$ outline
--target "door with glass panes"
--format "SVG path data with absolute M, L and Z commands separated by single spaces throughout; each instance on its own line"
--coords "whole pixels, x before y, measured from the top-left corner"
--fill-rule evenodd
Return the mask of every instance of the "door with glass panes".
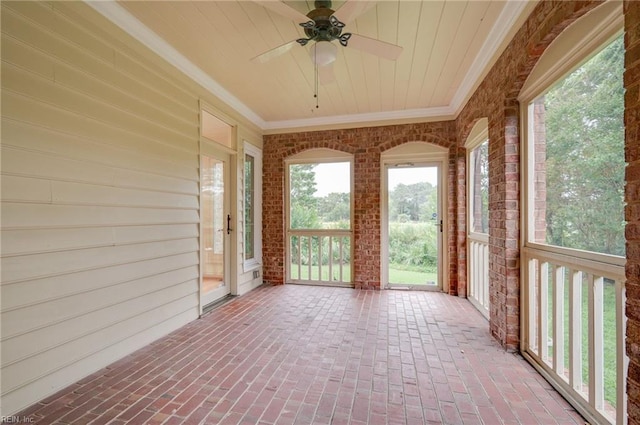
M 201 156 L 201 201 L 200 205 L 201 221 L 201 283 L 200 288 L 201 306 L 206 306 L 224 297 L 230 293 L 229 276 L 229 254 L 231 227 L 231 218 L 229 210 L 229 192 L 228 188 L 230 156 L 224 153 L 211 153 Z

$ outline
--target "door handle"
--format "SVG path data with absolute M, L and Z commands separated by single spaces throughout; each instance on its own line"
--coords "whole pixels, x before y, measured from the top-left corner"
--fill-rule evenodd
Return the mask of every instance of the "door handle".
M 440 224 L 439 225 L 441 234 L 443 231 L 443 220 L 440 220 Z
M 230 233 L 232 230 L 230 226 L 231 220 L 230 214 L 228 214 L 227 217 L 227 234 L 231 234 Z

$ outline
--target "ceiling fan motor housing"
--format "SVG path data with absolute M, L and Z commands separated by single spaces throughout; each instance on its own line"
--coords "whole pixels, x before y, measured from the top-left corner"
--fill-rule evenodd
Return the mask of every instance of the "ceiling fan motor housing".
M 331 2 L 323 1 L 315 1 L 316 9 L 311 11 L 306 15 L 316 24 L 312 26 L 304 26 L 304 31 L 308 38 L 315 41 L 331 41 L 339 38 L 342 32 L 342 26 L 338 26 L 330 19 L 334 12 L 331 8 L 325 5 L 328 3 L 330 7 Z

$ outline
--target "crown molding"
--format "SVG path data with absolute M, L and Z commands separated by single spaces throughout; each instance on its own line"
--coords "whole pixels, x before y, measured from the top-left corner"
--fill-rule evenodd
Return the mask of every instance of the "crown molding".
M 427 119 L 431 121 L 441 119 L 452 119 L 455 111 L 448 106 L 443 107 L 425 108 L 418 109 L 400 110 L 383 112 L 367 113 L 300 119 L 280 121 L 272 121 L 266 122 L 265 130 L 272 134 L 276 130 L 311 127 L 341 126 L 348 125 L 355 128 L 358 124 L 369 123 L 377 123 L 377 125 L 389 125 L 396 121 L 408 120 L 423 121 Z

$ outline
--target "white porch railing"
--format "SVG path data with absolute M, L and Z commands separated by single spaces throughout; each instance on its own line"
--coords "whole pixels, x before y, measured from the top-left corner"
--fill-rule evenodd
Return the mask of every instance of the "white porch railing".
M 522 352 L 555 387 L 592 423 L 625 424 L 627 420 L 625 383 L 628 360 L 625 351 L 625 289 L 624 258 L 557 247 L 536 246 L 524 248 L 522 253 L 523 299 L 523 321 L 524 337 L 522 343 Z
M 489 258 L 488 235 L 479 233 L 473 233 L 468 236 L 469 243 L 468 248 L 469 268 L 468 272 L 469 282 L 469 299 L 482 314 L 488 319 L 489 315 Z
M 351 241 L 351 230 L 293 230 L 288 232 L 287 261 L 287 281 L 291 283 L 308 283 L 343 285 L 352 285 L 351 260 L 352 256 Z

